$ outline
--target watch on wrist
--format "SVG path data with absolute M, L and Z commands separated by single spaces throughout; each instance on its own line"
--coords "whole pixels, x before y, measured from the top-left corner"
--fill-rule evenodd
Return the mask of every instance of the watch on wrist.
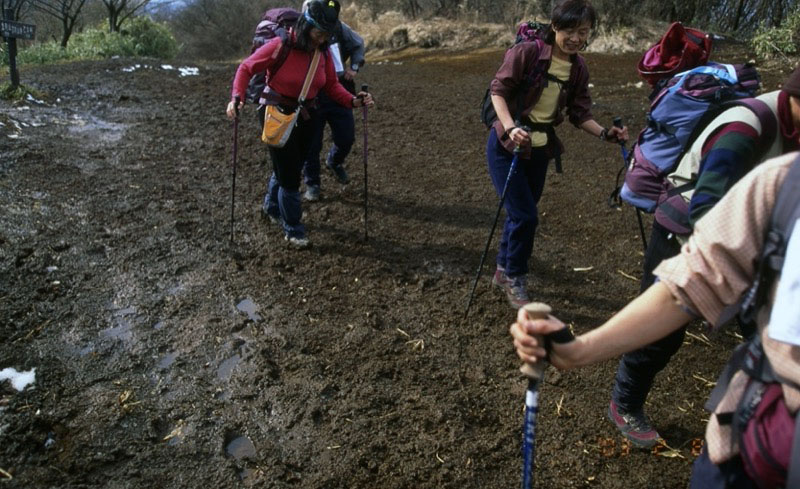
M 600 133 L 599 135 L 599 139 L 603 141 L 607 141 L 608 140 L 607 136 L 608 134 L 608 130 L 605 128 L 603 128 Z

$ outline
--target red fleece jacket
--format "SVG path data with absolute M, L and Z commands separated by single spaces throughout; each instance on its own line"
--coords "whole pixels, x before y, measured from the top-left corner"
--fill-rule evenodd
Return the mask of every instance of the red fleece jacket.
M 271 89 L 283 96 L 294 99 L 298 98 L 310 64 L 313 53 L 305 52 L 298 49 L 291 49 L 284 63 L 275 74 L 268 74 L 268 84 Z M 280 49 L 281 39 L 276 37 L 255 51 L 239 65 L 234 79 L 232 91 L 232 98 L 238 95 L 244 100 L 247 87 L 250 79 L 253 74 L 269 70 L 276 58 Z M 305 100 L 312 100 L 320 91 L 324 91 L 333 100 L 344 107 L 352 107 L 353 96 L 339 83 L 329 51 L 327 49 L 322 55 L 317 69 Z

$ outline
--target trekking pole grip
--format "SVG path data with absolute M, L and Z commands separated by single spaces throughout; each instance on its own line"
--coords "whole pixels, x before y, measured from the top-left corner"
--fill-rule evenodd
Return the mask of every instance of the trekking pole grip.
M 620 116 L 618 116 L 614 118 L 612 122 L 613 126 L 618 128 L 621 129 L 624 127 L 622 119 Z M 623 141 L 619 141 L 619 142 L 624 148 L 625 143 Z
M 234 98 L 234 104 L 235 116 L 238 120 L 239 114 L 239 107 L 241 100 L 240 96 L 236 95 Z
M 552 310 L 550 306 L 544 303 L 538 302 L 532 302 L 522 306 L 529 319 L 547 319 L 547 318 Z M 543 361 L 532 364 L 524 363 L 520 368 L 521 373 L 530 379 L 538 380 L 542 378 L 545 366 Z M 541 341 L 541 337 L 536 338 Z
M 532 128 L 524 124 L 519 121 L 515 121 L 515 127 L 520 129 L 524 131 L 529 134 L 532 132 Z M 522 149 L 520 145 L 516 145 L 516 146 L 513 152 L 518 153 L 522 151 Z

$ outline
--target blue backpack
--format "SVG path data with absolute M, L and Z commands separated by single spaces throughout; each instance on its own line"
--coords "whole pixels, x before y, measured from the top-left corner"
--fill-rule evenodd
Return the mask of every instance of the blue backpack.
M 768 115 L 750 102 L 760 84 L 760 76 L 752 64 L 721 64 L 712 62 L 674 76 L 656 87 L 651 97 L 651 107 L 647 119 L 647 125 L 640 133 L 633 149 L 619 197 L 626 202 L 650 214 L 667 198 L 672 186 L 666 178 L 676 167 L 679 161 L 708 124 L 726 109 L 736 105 L 745 105 L 751 108 L 760 119 Z

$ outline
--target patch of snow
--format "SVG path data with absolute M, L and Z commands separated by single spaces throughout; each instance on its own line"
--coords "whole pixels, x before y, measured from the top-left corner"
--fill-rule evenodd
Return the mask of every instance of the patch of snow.
M 44 101 L 36 99 L 31 94 L 27 94 L 26 96 L 26 100 L 42 105 L 46 105 L 46 103 Z
M 199 68 L 195 67 L 182 67 L 178 68 L 181 77 L 190 76 L 194 76 L 199 75 Z
M 13 387 L 18 391 L 22 391 L 29 385 L 35 383 L 35 368 L 27 372 L 19 372 L 13 368 L 4 368 L 0 373 L 0 382 L 6 380 L 10 380 Z
M 171 65 L 167 64 L 163 64 L 162 66 L 161 64 L 161 68 L 165 70 L 172 70 L 175 68 Z

